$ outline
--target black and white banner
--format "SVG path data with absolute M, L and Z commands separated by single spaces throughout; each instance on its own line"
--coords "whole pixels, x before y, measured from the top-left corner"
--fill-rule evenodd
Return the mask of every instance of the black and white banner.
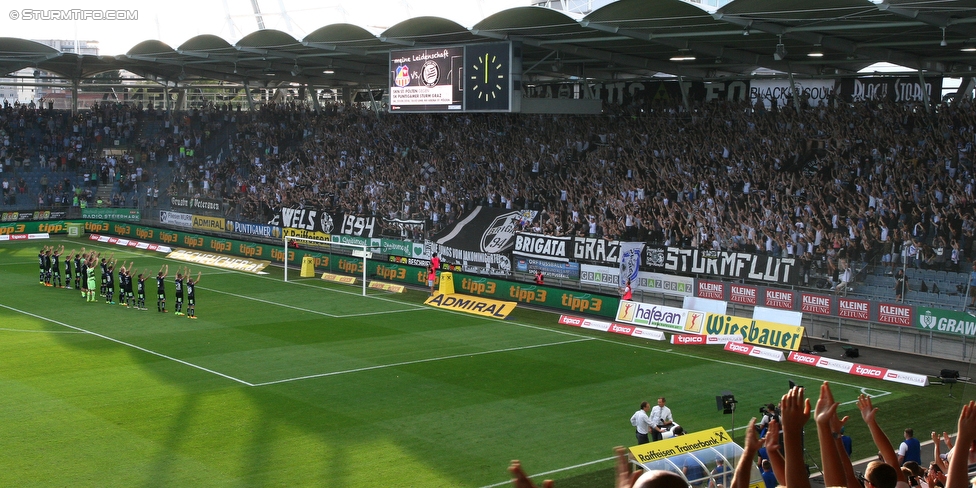
M 831 79 L 812 79 L 806 80 L 796 79 L 791 87 L 789 79 L 775 79 L 769 80 L 757 79 L 750 81 L 750 103 L 754 105 L 757 102 L 763 103 L 766 108 L 771 108 L 773 99 L 777 102 L 778 107 L 786 107 L 788 99 L 794 98 L 794 85 L 801 98 L 805 98 L 809 106 L 819 106 L 826 103 L 836 92 L 836 82 Z
M 862 77 L 860 78 L 846 78 L 841 81 L 840 88 L 840 94 L 844 100 L 858 102 L 868 100 L 898 102 L 914 101 L 921 102 L 927 99 L 937 101 L 941 100 L 942 86 L 942 77 L 926 77 L 923 86 L 917 77 Z
M 360 237 L 373 237 L 376 225 L 376 217 L 364 217 L 351 214 L 345 214 L 342 219 L 338 234 Z
M 664 247 L 646 246 L 645 264 L 648 268 L 686 274 L 701 274 L 718 277 L 786 284 L 796 284 L 801 272 L 801 268 L 794 258 L 782 258 L 746 253 L 691 249 L 683 249 L 675 247 Z
M 376 227 L 376 217 L 364 217 L 351 214 L 340 215 L 324 210 L 309 208 L 294 208 L 282 207 L 280 217 L 280 226 L 284 228 L 297 229 L 301 231 L 326 235 L 333 234 L 349 235 L 359 237 L 373 237 Z
M 222 212 L 222 201 L 220 200 L 207 198 L 183 197 L 171 197 L 171 206 L 174 208 L 196 210 L 202 210 L 216 212 Z
M 508 274 L 511 270 L 511 261 L 507 255 L 501 254 L 510 251 L 514 243 L 516 230 L 522 225 L 526 225 L 536 218 L 537 212 L 526 210 L 517 211 L 479 206 L 463 217 L 458 222 L 426 241 L 425 245 L 428 255 L 436 252 L 445 263 L 460 264 L 464 272 L 494 274 Z
M 621 263 L 620 258 L 620 251 L 621 243 L 600 238 L 568 237 L 557 237 L 538 234 L 524 233 L 517 233 L 513 254 L 524 257 L 565 262 L 570 260 L 580 262 L 613 266 L 619 267 Z

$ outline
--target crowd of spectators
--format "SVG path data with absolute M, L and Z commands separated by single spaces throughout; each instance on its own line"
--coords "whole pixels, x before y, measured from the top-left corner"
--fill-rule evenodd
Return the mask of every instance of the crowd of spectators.
M 806 270 L 817 265 L 835 279 L 851 261 L 879 261 L 893 268 L 904 260 L 918 268 L 955 269 L 974 251 L 974 178 L 972 157 L 976 122 L 971 102 L 936 106 L 930 114 L 918 103 L 847 103 L 774 109 L 733 102 L 711 102 L 686 111 L 679 105 L 657 105 L 641 110 L 630 108 L 600 116 L 464 114 L 377 114 L 357 107 L 329 106 L 319 113 L 302 104 L 269 104 L 254 112 L 224 113 L 223 119 L 235 127 L 229 153 L 216 160 L 185 165 L 178 188 L 200 196 L 224 197 L 243 220 L 271 221 L 281 206 L 313 207 L 386 219 L 425 220 L 432 234 L 477 205 L 540 211 L 539 218 L 524 230 L 554 235 L 579 235 L 711 249 L 734 250 L 800 258 Z
M 901 263 L 920 268 L 956 270 L 975 251 L 973 145 L 976 140 L 976 120 L 971 102 L 938 105 L 928 112 L 918 103 L 834 102 L 830 104 L 766 109 L 761 103 L 709 102 L 687 110 L 677 103 L 615 108 L 600 116 L 506 114 L 379 114 L 356 106 L 328 105 L 318 112 L 303 103 L 269 103 L 252 112 L 213 106 L 182 113 L 135 109 L 131 105 L 103 103 L 76 115 L 8 104 L 0 112 L 4 171 L 28 171 L 35 164 L 90 174 L 86 181 L 115 179 L 120 188 L 119 204 L 133 202 L 139 183 L 156 184 L 154 163 L 174 168 L 169 194 L 223 199 L 237 219 L 258 222 L 272 221 L 282 206 L 323 208 L 340 213 L 377 216 L 384 232 L 399 236 L 400 226 L 381 224 L 398 219 L 426 222 L 429 236 L 477 205 L 536 210 L 540 216 L 524 230 L 554 235 L 577 235 L 719 250 L 738 250 L 800 259 L 808 277 L 815 266 L 839 283 L 842 272 L 855 261 L 880 261 L 892 269 Z M 107 140 L 126 140 L 129 152 L 118 161 L 99 152 Z M 202 150 L 216 133 L 229 138 L 222 150 Z M 135 130 L 142 120 L 153 125 L 155 133 L 143 136 Z M 61 182 L 47 187 L 52 194 L 66 193 Z M 19 182 L 8 182 L 9 192 L 19 191 Z

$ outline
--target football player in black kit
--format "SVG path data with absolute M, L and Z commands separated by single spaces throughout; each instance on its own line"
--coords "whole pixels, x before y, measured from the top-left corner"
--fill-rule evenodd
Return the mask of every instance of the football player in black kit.
M 136 308 L 144 311 L 148 309 L 145 306 L 145 283 L 148 270 L 143 270 L 143 272 L 139 273 L 137 278 L 137 295 Z
M 82 257 L 85 253 L 85 249 L 83 247 L 80 252 L 75 255 L 73 261 L 74 261 L 75 283 L 75 289 L 81 289 L 82 277 Z
M 45 262 L 45 257 L 50 248 L 48 246 L 44 246 L 38 253 L 39 272 L 39 284 L 45 284 L 44 280 L 46 271 Z
M 200 271 L 195 279 L 191 278 L 189 273 L 189 269 L 187 269 L 187 280 L 186 284 L 187 298 L 187 317 L 191 319 L 196 319 L 195 312 L 195 289 L 200 279 Z
M 119 294 L 118 303 L 122 306 L 129 306 L 127 298 L 131 296 L 131 288 L 130 275 L 128 274 L 128 270 L 134 264 L 130 262 L 128 268 L 123 261 L 119 271 Z
M 156 278 L 157 284 L 157 312 L 167 313 L 165 306 L 165 282 L 164 280 L 168 273 L 168 265 L 164 265 L 159 271 Z
M 74 254 L 75 250 L 73 249 L 65 254 L 65 262 L 64 260 L 65 270 L 64 272 L 65 276 L 65 284 L 64 288 L 68 289 L 72 289 L 72 258 Z
M 126 302 L 126 306 L 130 307 L 135 308 L 136 304 L 133 292 L 133 281 L 132 274 L 134 262 L 130 262 L 129 266 L 126 270 L 126 277 L 125 290 L 126 296 L 125 298 Z
M 107 269 L 109 261 L 115 262 L 114 253 L 108 257 L 110 258 L 101 258 L 100 262 L 101 272 L 101 278 L 100 295 L 106 298 L 106 302 L 111 302 L 111 296 L 106 295 L 109 283 L 109 277 Z M 113 288 L 115 283 L 112 283 Z
M 175 279 L 175 306 L 174 310 L 175 315 L 186 315 L 182 312 L 182 308 L 184 297 L 184 281 L 183 268 L 178 268 Z
M 102 276 L 103 278 L 103 292 L 106 304 L 115 304 L 114 297 L 114 289 L 115 285 L 114 276 L 116 261 L 115 259 L 111 259 L 110 261 L 102 263 L 104 271 Z
M 50 253 L 49 286 L 55 286 L 53 287 L 63 288 L 60 266 L 60 257 L 64 252 L 64 247 L 62 244 L 59 249 L 54 250 Z
M 43 275 L 43 284 L 46 286 L 52 286 L 51 281 L 51 277 L 52 275 L 51 270 L 52 254 L 53 246 L 49 247 L 45 247 L 45 251 L 42 259 Z

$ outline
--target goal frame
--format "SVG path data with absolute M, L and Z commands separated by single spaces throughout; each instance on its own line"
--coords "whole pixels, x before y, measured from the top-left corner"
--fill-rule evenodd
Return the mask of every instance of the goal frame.
M 356 259 L 360 260 L 362 271 L 361 282 L 362 280 L 361 292 L 364 297 L 367 295 L 367 274 L 368 258 L 372 257 L 372 246 L 338 242 L 304 237 L 284 235 L 283 240 L 283 255 L 284 281 L 289 283 L 289 276 L 288 274 L 289 264 L 288 260 L 289 252 L 294 252 L 295 248 L 289 247 L 294 243 L 306 243 L 313 247 L 309 252 L 328 253 L 332 253 L 336 249 L 341 249 L 345 251 L 335 254 L 352 259 Z M 301 266 L 300 262 L 297 266 Z

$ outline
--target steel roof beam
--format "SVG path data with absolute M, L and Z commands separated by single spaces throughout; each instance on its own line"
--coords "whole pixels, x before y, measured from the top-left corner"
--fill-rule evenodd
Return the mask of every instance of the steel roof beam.
M 798 29 L 771 22 L 761 21 L 736 15 L 717 13 L 712 16 L 717 19 L 768 33 L 785 37 L 812 45 L 819 44 L 824 48 L 878 61 L 885 61 L 919 70 L 942 72 L 947 71 L 947 66 L 943 63 L 932 61 L 925 61 L 913 55 L 890 49 L 877 49 L 860 46 L 856 43 L 840 38 L 817 33 L 816 29 Z

